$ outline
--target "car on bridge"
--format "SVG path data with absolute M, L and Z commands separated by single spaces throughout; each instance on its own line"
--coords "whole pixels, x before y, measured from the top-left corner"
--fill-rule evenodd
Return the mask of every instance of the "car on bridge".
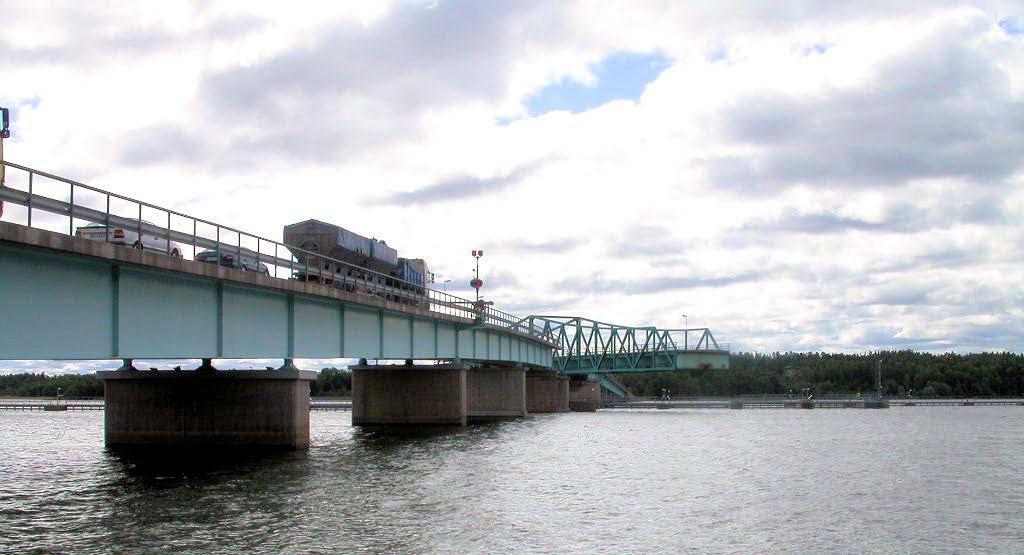
M 259 262 L 256 256 L 244 251 L 240 253 L 237 251 L 226 251 L 222 250 L 220 253 L 220 265 L 245 271 L 258 272 L 269 275 L 269 269 L 267 265 Z M 194 257 L 196 261 L 212 264 L 216 264 L 218 259 L 218 252 L 215 250 L 206 250 L 199 253 Z
M 182 249 L 179 244 L 164 237 L 143 232 L 140 240 L 138 231 L 125 227 L 113 227 L 108 230 L 105 225 L 89 225 L 80 227 L 76 230 L 76 237 L 90 240 L 103 241 L 113 244 L 128 246 L 138 249 L 168 254 L 178 258 L 182 258 Z M 152 225 L 150 222 L 143 222 Z

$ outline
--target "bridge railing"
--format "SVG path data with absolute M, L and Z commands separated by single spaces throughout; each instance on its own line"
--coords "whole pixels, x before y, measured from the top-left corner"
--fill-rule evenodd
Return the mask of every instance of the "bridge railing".
M 0 187 L 0 216 L 3 202 L 25 207 L 24 223 L 28 226 L 95 238 L 193 260 L 200 256 L 215 258 L 211 262 L 258 271 L 277 278 L 303 280 L 340 288 L 350 293 L 396 303 L 427 312 L 462 317 L 541 338 L 541 333 L 516 316 L 503 312 L 481 302 L 466 299 L 317 253 L 243 231 L 239 229 L 115 193 L 4 160 L 5 166 L 21 173 L 6 172 L 5 186 Z

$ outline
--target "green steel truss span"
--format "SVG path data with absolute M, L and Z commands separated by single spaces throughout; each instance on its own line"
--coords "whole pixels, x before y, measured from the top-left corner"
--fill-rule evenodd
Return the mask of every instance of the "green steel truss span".
M 576 316 L 548 316 L 534 315 L 523 319 L 528 328 L 541 330 L 541 336 L 560 347 L 553 358 L 552 367 L 563 374 L 597 374 L 664 371 L 707 368 L 724 370 L 729 368 L 729 345 L 718 343 L 708 328 L 668 329 L 651 326 L 641 327 L 616 325 Z

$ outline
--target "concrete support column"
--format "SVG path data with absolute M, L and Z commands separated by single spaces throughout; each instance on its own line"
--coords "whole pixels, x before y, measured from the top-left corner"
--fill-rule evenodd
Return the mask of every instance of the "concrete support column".
M 467 371 L 463 366 L 451 365 L 372 365 L 352 366 L 352 424 L 359 426 L 426 425 L 448 425 L 465 426 L 467 422 Z
M 602 401 L 600 380 L 593 379 L 570 380 L 569 385 L 569 406 L 572 411 L 581 412 L 594 412 L 600 407 Z
M 302 449 L 309 447 L 309 383 L 316 378 L 315 372 L 294 370 L 288 371 L 177 371 L 169 372 L 117 370 L 96 372 L 104 384 L 105 408 L 105 443 L 111 447 L 201 446 L 272 447 Z
M 546 413 L 569 412 L 569 377 L 550 371 L 529 371 L 526 376 L 527 411 L 531 413 Z
M 526 371 L 522 368 L 484 366 L 467 370 L 466 381 L 467 387 L 468 421 L 475 422 L 499 420 L 523 417 L 527 413 L 526 400 Z

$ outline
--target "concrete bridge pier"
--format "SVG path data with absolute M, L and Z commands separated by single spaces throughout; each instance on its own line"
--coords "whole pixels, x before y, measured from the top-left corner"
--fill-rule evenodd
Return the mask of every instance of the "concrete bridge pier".
M 526 374 L 526 387 L 527 409 L 528 413 L 549 413 L 566 412 L 570 411 L 569 400 L 569 378 L 552 371 L 540 370 L 532 370 Z
M 447 425 L 466 426 L 468 413 L 467 392 L 467 368 L 461 364 L 414 365 L 410 362 L 405 365 L 369 365 L 364 362 L 352 368 L 352 424 L 358 426 Z
M 170 447 L 193 446 L 220 447 L 250 447 L 304 449 L 309 447 L 309 383 L 315 379 L 315 372 L 296 370 L 213 370 L 205 360 L 203 370 L 187 371 L 139 371 L 127 360 L 120 370 L 96 372 L 104 384 L 105 442 L 108 447 Z
M 484 365 L 468 370 L 466 379 L 468 411 L 467 417 L 469 422 L 481 422 L 519 418 L 527 414 L 526 389 L 526 370 L 522 367 Z
M 576 412 L 596 412 L 600 407 L 602 402 L 601 387 L 599 380 L 588 377 L 581 377 L 581 379 L 570 379 L 569 384 L 569 409 Z

